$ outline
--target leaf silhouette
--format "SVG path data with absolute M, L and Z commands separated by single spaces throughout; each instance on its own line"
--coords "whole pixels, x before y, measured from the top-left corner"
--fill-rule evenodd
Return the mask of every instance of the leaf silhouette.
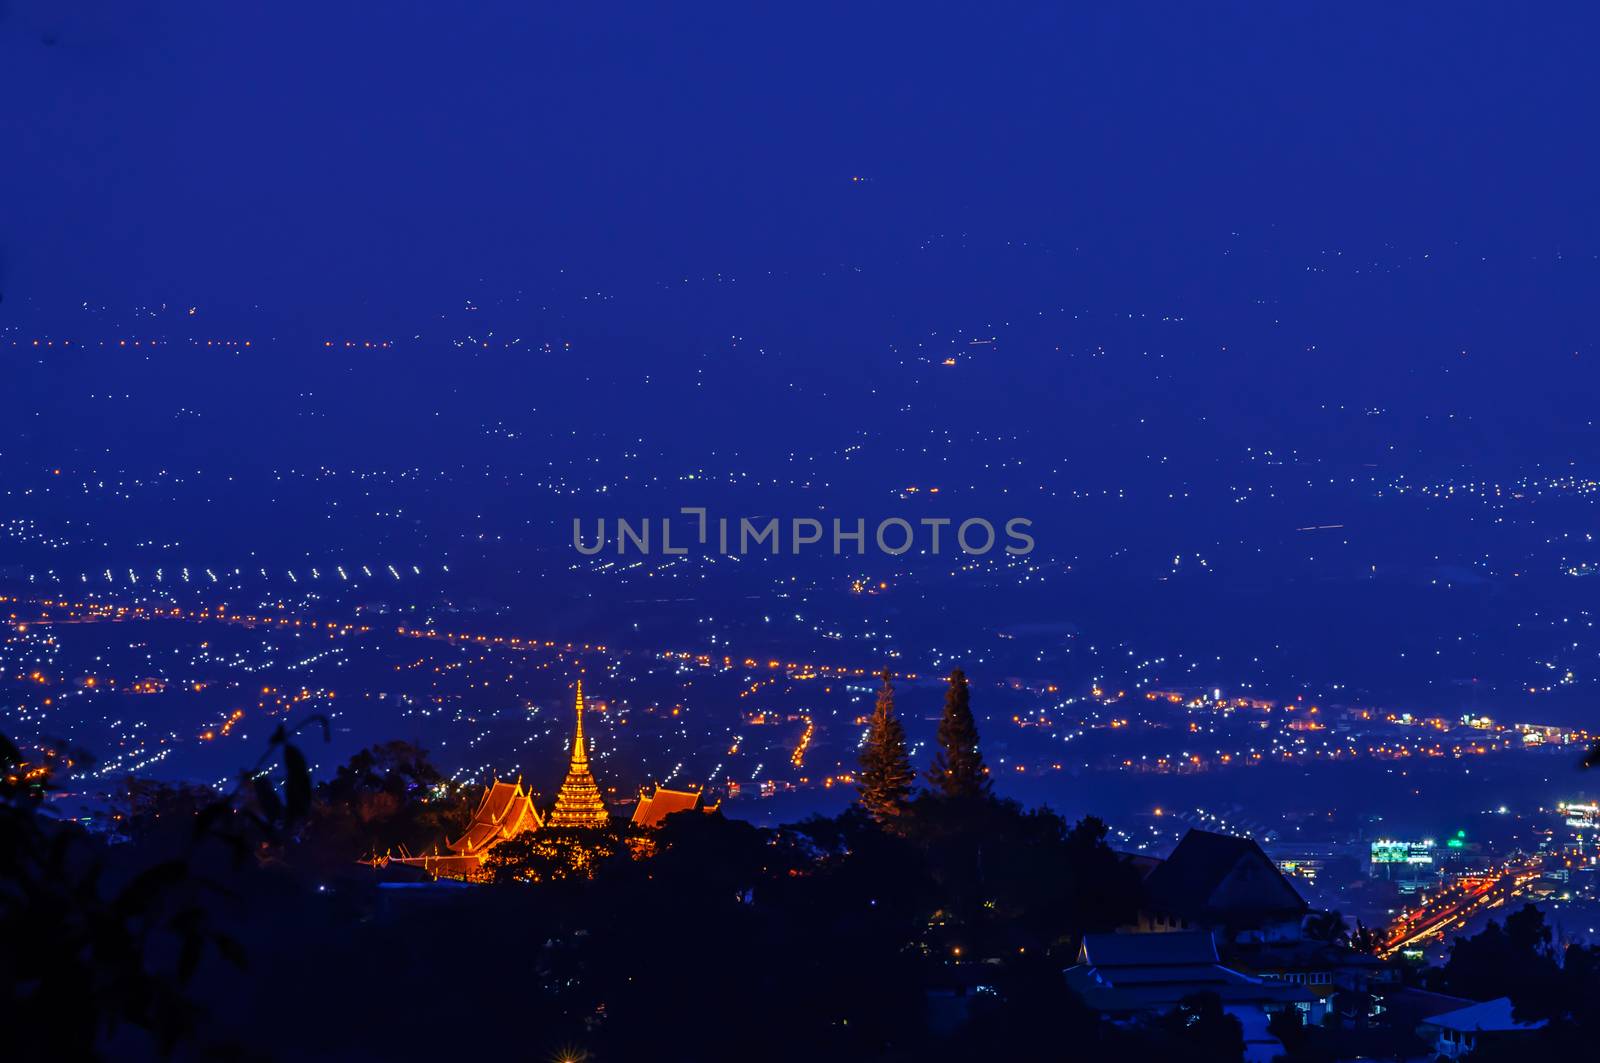
M 312 792 L 310 771 L 304 756 L 294 744 L 286 744 L 284 750 L 284 758 L 287 777 L 286 781 L 287 813 L 289 820 L 297 821 L 303 818 L 310 809 Z

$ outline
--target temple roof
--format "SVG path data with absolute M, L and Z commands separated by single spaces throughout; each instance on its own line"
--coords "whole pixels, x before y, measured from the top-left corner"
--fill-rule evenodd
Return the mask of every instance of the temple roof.
M 652 795 L 641 795 L 631 819 L 632 825 L 642 827 L 658 827 L 671 813 L 693 810 L 701 806 L 702 792 L 674 790 L 658 786 Z
M 447 848 L 458 855 L 471 856 L 481 853 L 500 841 L 542 826 L 542 821 L 528 791 L 523 790 L 520 779 L 515 784 L 495 781 L 488 787 L 465 832 L 457 839 L 447 842 Z
M 479 855 L 429 855 L 409 857 L 388 857 L 388 862 L 419 868 L 436 877 L 478 880 L 483 879 L 483 857 Z

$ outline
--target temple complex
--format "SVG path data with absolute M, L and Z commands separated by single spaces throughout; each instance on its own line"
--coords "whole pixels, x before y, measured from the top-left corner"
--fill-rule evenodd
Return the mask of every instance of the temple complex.
M 406 853 L 373 858 L 374 867 L 395 863 L 421 868 L 436 877 L 479 880 L 485 877 L 484 865 L 491 851 L 502 842 L 544 829 L 584 831 L 610 826 L 611 820 L 590 767 L 584 724 L 585 705 L 581 678 L 576 688 L 575 725 L 568 769 L 552 810 L 543 817 L 534 804 L 532 790 L 524 788 L 520 778 L 515 782 L 491 781 L 462 835 L 445 843 L 445 851 L 416 856 Z M 642 829 L 659 828 L 670 814 L 685 811 L 716 812 L 720 802 L 708 801 L 702 790 L 678 790 L 658 786 L 650 793 L 641 792 L 629 825 Z M 654 844 L 637 831 L 628 843 L 636 858 L 654 853 Z M 550 839 L 555 846 L 574 845 L 573 838 L 558 835 Z
M 525 790 L 519 778 L 515 784 L 496 781 L 488 786 L 465 832 L 457 839 L 446 842 L 447 853 L 436 853 L 413 857 L 409 856 L 391 857 L 393 862 L 420 867 L 436 876 L 472 878 L 479 872 L 491 848 L 500 842 L 540 828 L 542 820 L 532 801 L 531 791 Z
M 611 821 L 588 763 L 588 753 L 583 725 L 584 708 L 581 678 L 577 684 L 575 730 L 568 772 L 558 794 L 556 805 L 548 818 L 542 817 L 533 803 L 532 791 L 523 787 L 520 777 L 515 783 L 491 781 L 462 836 L 445 843 L 446 852 L 414 856 L 407 854 L 375 858 L 375 867 L 391 862 L 422 868 L 437 877 L 478 879 L 490 851 L 501 842 L 546 827 L 565 829 L 587 829 L 607 826 Z

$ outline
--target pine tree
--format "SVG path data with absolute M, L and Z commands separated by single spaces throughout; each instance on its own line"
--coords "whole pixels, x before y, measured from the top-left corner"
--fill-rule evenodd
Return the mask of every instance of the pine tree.
M 928 779 L 937 793 L 947 797 L 985 797 L 990 791 L 990 784 L 980 751 L 975 721 L 971 711 L 968 681 L 963 671 L 957 667 L 950 675 L 944 710 L 937 732 L 938 749 Z
M 882 683 L 860 758 L 859 799 L 862 806 L 880 822 L 899 816 L 906 808 L 915 774 L 910 764 L 903 726 L 894 713 L 894 691 L 886 668 L 881 674 Z

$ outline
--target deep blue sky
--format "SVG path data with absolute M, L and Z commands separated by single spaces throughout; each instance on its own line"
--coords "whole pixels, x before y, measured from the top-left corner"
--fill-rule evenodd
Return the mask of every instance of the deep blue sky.
M 1418 4 L 892 5 L 683 5 L 54 3 L 12 0 L 0 6 L 2 306 L 185 300 L 214 308 L 272 306 L 286 318 L 411 307 L 421 299 L 559 267 L 603 279 L 839 261 L 897 253 L 932 234 L 973 231 L 997 238 L 1089 246 L 1135 281 L 1204 292 L 1208 257 L 1230 232 L 1307 251 L 1336 245 L 1355 255 L 1456 245 L 1490 256 L 1592 255 L 1596 220 L 1596 15 L 1589 5 Z

